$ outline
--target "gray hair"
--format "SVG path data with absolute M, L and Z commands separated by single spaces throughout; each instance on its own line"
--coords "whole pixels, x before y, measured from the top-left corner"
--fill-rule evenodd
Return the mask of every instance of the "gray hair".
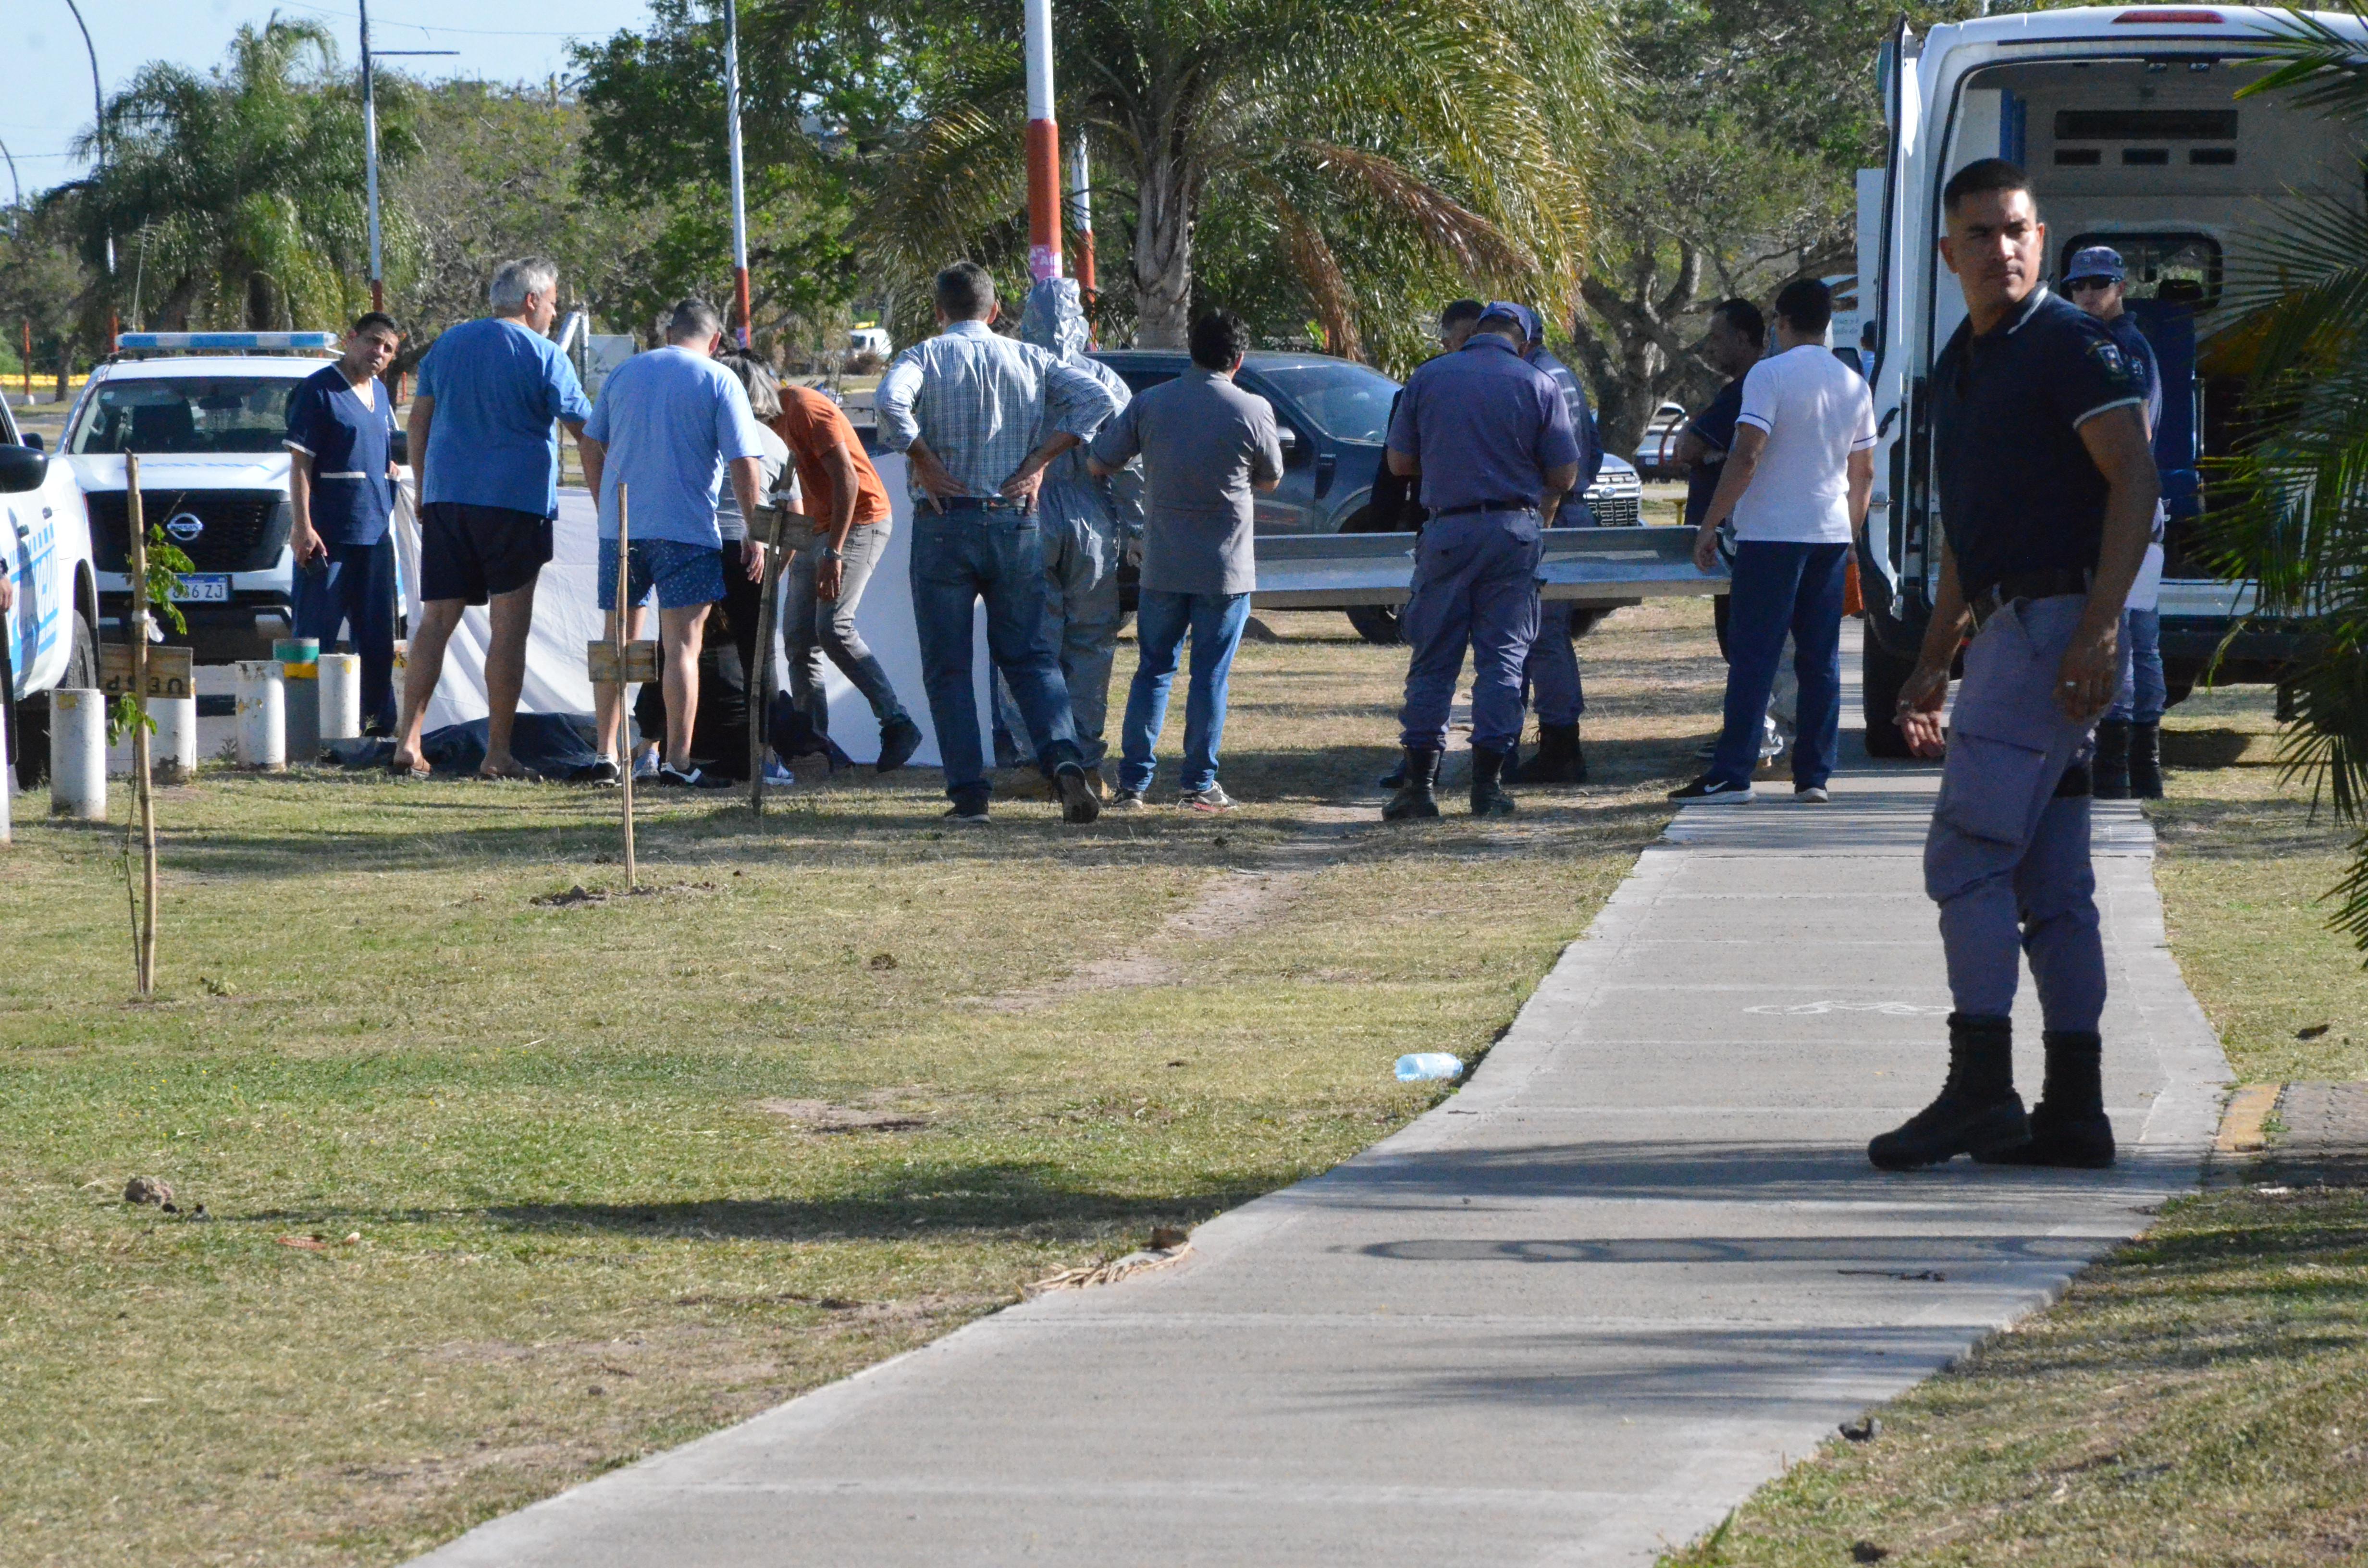
M 669 344 L 708 339 L 721 331 L 722 318 L 716 308 L 700 299 L 692 297 L 680 301 L 666 313 L 661 324 L 663 335 Z
M 518 259 L 504 264 L 495 273 L 489 287 L 489 298 L 494 310 L 502 314 L 515 314 L 523 310 L 529 292 L 548 297 L 555 292 L 558 278 L 557 264 L 547 258 L 535 256 Z
M 736 352 L 720 356 L 718 361 L 740 381 L 747 395 L 752 415 L 762 423 L 780 416 L 783 411 L 777 379 L 768 368 L 751 356 Z

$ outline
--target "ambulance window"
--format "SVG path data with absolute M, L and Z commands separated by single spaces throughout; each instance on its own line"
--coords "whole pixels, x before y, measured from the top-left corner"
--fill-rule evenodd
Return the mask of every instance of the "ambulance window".
M 2096 245 L 2111 246 L 2121 255 L 2127 271 L 2126 296 L 2131 299 L 2159 299 L 2185 303 L 2201 312 L 2217 304 L 2224 282 L 2221 245 L 2208 235 L 2191 233 L 2091 233 L 2077 235 L 2064 246 L 2059 258 L 2059 271 L 2078 250 Z

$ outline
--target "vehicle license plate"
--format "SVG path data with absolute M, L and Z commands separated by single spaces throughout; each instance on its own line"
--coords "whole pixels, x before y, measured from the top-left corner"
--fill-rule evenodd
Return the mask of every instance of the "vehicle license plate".
M 198 574 L 180 576 L 172 596 L 175 601 L 228 603 L 231 597 L 231 580 L 229 574 Z

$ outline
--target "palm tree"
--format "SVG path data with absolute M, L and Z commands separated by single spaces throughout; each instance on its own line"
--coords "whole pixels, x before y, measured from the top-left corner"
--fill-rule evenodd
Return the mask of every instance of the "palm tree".
M 1098 167 L 1133 214 L 1129 263 L 1139 343 L 1180 347 L 1193 301 L 1195 230 L 1220 203 L 1243 210 L 1234 232 L 1263 245 L 1302 285 L 1335 352 L 1356 354 L 1378 322 L 1371 279 L 1419 257 L 1475 284 L 1497 282 L 1568 306 L 1582 257 L 1584 151 L 1607 94 L 1612 52 L 1588 0 L 1546 0 L 1523 7 L 1485 0 L 1064 0 L 1055 16 L 1055 74 L 1064 134 L 1086 134 Z M 1021 206 L 1015 154 L 1026 112 L 1016 3 L 995 11 L 1007 36 L 939 97 L 889 162 L 871 227 L 880 249 L 914 270 L 1019 229 Z
M 2236 313 L 2220 338 L 2228 352 L 2251 358 L 2249 403 L 2261 434 L 2224 467 L 2238 499 L 2216 522 L 2224 573 L 2259 584 L 2257 612 L 2300 627 L 2307 653 L 2290 682 L 2294 716 L 2281 744 L 2286 772 L 2327 791 L 2339 820 L 2359 824 L 2368 813 L 2368 220 L 2354 195 L 2305 195 L 2256 263 L 2242 269 L 2229 290 Z M 2287 93 L 2290 102 L 2356 127 L 2368 126 L 2368 57 L 2357 40 L 2298 13 L 2286 18 L 2278 67 L 2246 91 Z M 2368 833 L 2359 838 L 2334 924 L 2368 949 Z M 2368 20 L 2362 0 L 2342 0 L 2354 16 Z
M 150 320 L 171 328 L 196 323 L 283 329 L 333 320 L 359 306 L 366 267 L 362 125 L 356 85 L 338 69 L 332 35 L 317 24 L 276 19 L 236 32 L 226 64 L 205 77 L 167 62 L 151 62 L 105 108 L 105 165 L 72 196 L 86 255 L 97 266 L 108 233 L 119 237 L 114 303 L 120 310 L 137 301 Z M 393 111 L 381 127 L 381 159 L 398 165 L 416 145 L 402 119 L 400 84 L 380 100 Z M 100 128 L 95 127 L 76 142 L 85 156 L 100 150 Z

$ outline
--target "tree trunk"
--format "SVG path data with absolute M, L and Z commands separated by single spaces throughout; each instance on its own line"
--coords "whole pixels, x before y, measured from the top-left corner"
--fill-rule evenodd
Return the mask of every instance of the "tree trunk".
M 1678 329 L 1678 319 L 1694 308 L 1704 271 L 1699 251 L 1685 246 L 1677 277 L 1665 290 L 1651 251 L 1640 250 L 1627 278 L 1591 272 L 1581 284 L 1587 309 L 1576 321 L 1575 345 L 1598 391 L 1600 425 L 1607 449 L 1624 455 L 1634 450 L 1659 402 L 1701 381 L 1708 373 Z
M 1133 268 L 1138 315 L 1135 345 L 1144 347 L 1182 348 L 1188 345 L 1192 291 L 1191 247 L 1201 175 L 1181 154 L 1168 153 L 1153 161 L 1138 174 L 1138 220 L 1133 253 Z

